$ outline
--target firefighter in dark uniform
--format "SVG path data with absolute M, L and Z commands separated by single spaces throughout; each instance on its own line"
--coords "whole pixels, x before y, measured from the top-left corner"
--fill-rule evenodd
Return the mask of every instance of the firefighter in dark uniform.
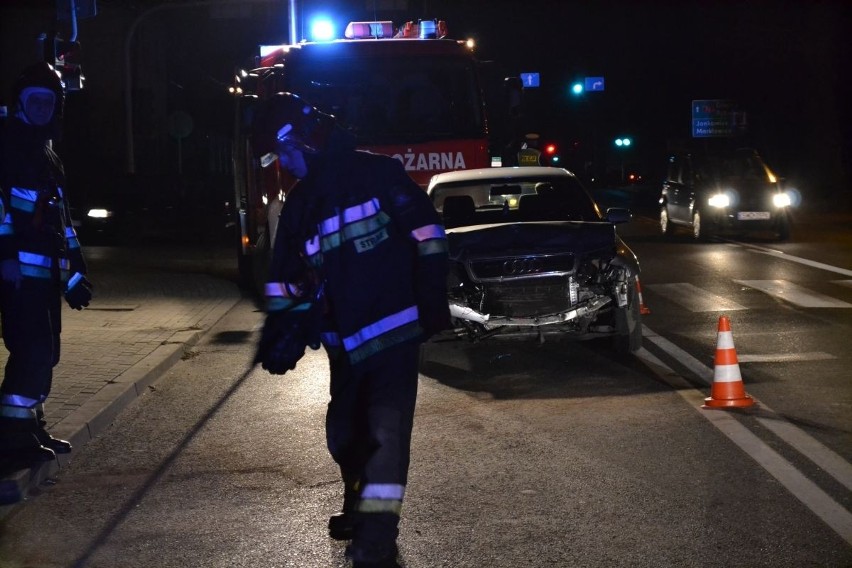
M 60 357 L 61 303 L 63 295 L 72 308 L 83 309 L 91 298 L 91 285 L 85 277 L 86 268 L 64 195 L 64 169 L 51 144 L 59 136 L 64 103 L 64 90 L 60 77 L 48 63 L 42 62 L 26 68 L 13 84 L 13 110 L 0 126 L 0 180 L 5 208 L 0 225 L 0 311 L 3 341 L 9 353 L 0 392 L 0 457 L 10 462 L 49 461 L 57 454 L 71 452 L 71 443 L 53 437 L 45 430 L 44 403 L 50 392 L 53 369 Z
M 425 192 L 407 176 L 401 163 L 391 157 L 355 150 L 354 138 L 329 116 L 318 111 L 294 94 L 278 93 L 268 103 L 258 122 L 269 126 L 256 142 L 259 153 L 270 152 L 262 164 L 275 159 L 300 180 L 287 196 L 280 216 L 266 291 L 268 311 L 256 358 L 269 372 L 280 375 L 293 368 L 308 344 L 315 349 L 321 342 L 329 356 L 331 397 L 326 424 L 328 449 L 341 470 L 344 487 L 343 511 L 329 519 L 330 537 L 352 541 L 347 550 L 356 567 L 396 567 L 398 526 L 407 479 L 418 376 L 419 344 L 450 324 L 446 285 L 448 259 L 445 233 L 441 221 Z

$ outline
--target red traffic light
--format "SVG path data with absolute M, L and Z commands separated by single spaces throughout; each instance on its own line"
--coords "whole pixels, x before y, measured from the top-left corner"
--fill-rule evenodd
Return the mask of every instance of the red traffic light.
M 554 143 L 550 143 L 545 145 L 544 149 L 544 153 L 548 155 L 553 155 L 557 152 L 557 147 Z

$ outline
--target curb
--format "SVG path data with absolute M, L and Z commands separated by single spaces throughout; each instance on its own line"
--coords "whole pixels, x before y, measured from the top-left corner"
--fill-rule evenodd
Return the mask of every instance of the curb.
M 196 329 L 178 331 L 134 365 L 123 372 L 77 410 L 51 428 L 51 433 L 70 442 L 74 448 L 79 449 L 106 430 L 120 412 L 141 395 L 169 369 L 181 359 L 189 348 L 195 345 L 240 301 L 240 297 L 224 299 L 199 321 Z M 50 483 L 50 479 L 72 460 L 73 454 L 58 455 L 56 460 L 36 465 L 28 469 L 22 469 L 0 480 L 0 520 L 4 519 L 19 505 L 26 502 L 28 493 L 44 483 Z

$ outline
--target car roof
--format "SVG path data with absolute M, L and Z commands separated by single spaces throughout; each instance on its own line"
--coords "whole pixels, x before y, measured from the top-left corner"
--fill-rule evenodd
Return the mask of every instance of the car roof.
M 491 179 L 498 180 L 510 180 L 522 178 L 549 177 L 575 177 L 572 173 L 562 168 L 541 166 L 516 167 L 501 167 L 479 168 L 446 172 L 434 175 L 430 180 L 429 188 L 439 184 L 459 182 L 477 182 Z

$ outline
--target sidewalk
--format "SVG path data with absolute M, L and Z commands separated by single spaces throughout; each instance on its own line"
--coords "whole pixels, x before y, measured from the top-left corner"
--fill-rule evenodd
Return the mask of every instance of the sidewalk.
M 117 271 L 98 274 L 93 301 L 88 309 L 78 312 L 64 306 L 61 361 L 55 369 L 52 390 L 45 406 L 48 429 L 54 436 L 69 440 L 77 450 L 106 429 L 118 413 L 183 356 L 185 349 L 193 345 L 240 300 L 241 294 L 235 283 L 202 274 L 167 273 L 124 273 Z M 47 480 L 75 456 L 74 451 L 58 460 L 0 478 L 0 520 L 11 511 L 16 504 L 2 504 L 26 498 L 29 491 Z M 0 348 L 0 368 L 5 365 L 8 353 Z

